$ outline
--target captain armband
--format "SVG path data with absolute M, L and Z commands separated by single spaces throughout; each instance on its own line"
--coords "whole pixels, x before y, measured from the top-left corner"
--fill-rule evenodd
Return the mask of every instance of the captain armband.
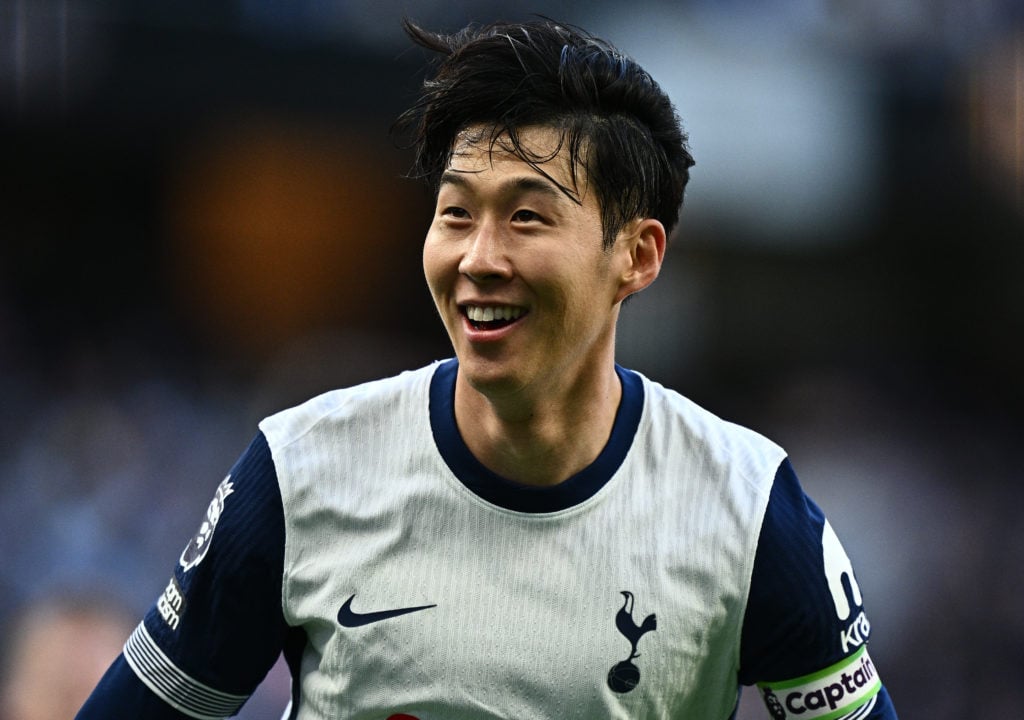
M 821 671 L 795 679 L 776 682 L 758 683 L 758 688 L 773 720 L 837 720 L 867 705 L 873 705 L 882 684 L 864 645 L 856 653 Z

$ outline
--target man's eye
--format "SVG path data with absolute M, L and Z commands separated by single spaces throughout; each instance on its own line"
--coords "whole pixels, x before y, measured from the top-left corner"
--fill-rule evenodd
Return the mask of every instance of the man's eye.
M 457 219 L 464 219 L 469 217 L 468 212 L 462 208 L 454 206 L 443 208 L 441 215 Z
M 531 210 L 522 209 L 515 212 L 512 217 L 512 220 L 516 222 L 530 222 L 539 221 L 541 218 L 537 213 Z

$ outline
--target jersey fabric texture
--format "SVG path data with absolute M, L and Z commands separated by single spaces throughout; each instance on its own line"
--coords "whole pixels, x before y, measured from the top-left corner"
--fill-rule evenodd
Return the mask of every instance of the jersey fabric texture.
M 183 552 L 170 582 L 78 717 L 221 718 L 236 713 L 283 650 L 293 672 L 295 693 L 286 717 L 299 719 L 666 718 L 725 720 L 735 713 L 739 684 L 758 684 L 772 718 L 896 718 L 866 654 L 867 622 L 852 568 L 820 510 L 804 495 L 782 448 L 748 429 L 726 422 L 637 373 L 617 367 L 624 391 L 610 439 L 594 464 L 558 486 L 539 488 L 512 484 L 483 467 L 467 449 L 455 424 L 453 404 L 457 361 L 449 360 L 392 378 L 328 393 L 264 420 L 253 443 L 219 486 L 197 534 Z

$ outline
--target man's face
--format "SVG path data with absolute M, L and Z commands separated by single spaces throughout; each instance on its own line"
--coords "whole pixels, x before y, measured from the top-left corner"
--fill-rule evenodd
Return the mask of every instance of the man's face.
M 460 371 L 472 387 L 493 398 L 530 391 L 557 395 L 571 391 L 590 373 L 608 370 L 614 357 L 614 330 L 620 301 L 624 296 L 621 279 L 625 259 L 619 242 L 609 250 L 603 249 L 600 215 L 595 193 L 579 187 L 580 204 L 567 197 L 553 182 L 498 145 L 491 147 L 488 133 L 464 133 L 455 141 L 453 157 L 441 181 L 434 217 L 424 244 L 424 268 L 428 285 L 460 361 Z M 557 147 L 558 135 L 551 129 L 537 128 L 522 132 L 522 143 L 544 158 Z M 542 165 L 546 173 L 563 185 L 573 188 L 568 165 L 562 153 Z

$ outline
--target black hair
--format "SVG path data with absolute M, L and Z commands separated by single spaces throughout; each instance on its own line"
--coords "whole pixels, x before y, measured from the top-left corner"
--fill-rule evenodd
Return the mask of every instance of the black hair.
M 415 159 L 410 175 L 425 180 L 435 192 L 452 156 L 454 142 L 461 131 L 476 125 L 489 129 L 491 148 L 498 143 L 551 179 L 540 165 L 566 148 L 573 187 L 558 187 L 578 203 L 578 170 L 582 168 L 600 203 L 605 247 L 609 247 L 627 222 L 643 216 L 660 220 L 669 234 L 677 224 L 693 159 L 673 103 L 645 69 L 605 41 L 575 27 L 545 18 L 523 23 L 497 23 L 485 26 L 471 25 L 452 35 L 430 32 L 405 19 L 402 26 L 415 43 L 438 54 L 434 75 L 425 79 L 419 99 L 396 123 L 396 129 L 410 130 Z M 561 141 L 553 154 L 542 158 L 520 144 L 520 131 L 539 126 L 561 131 Z

